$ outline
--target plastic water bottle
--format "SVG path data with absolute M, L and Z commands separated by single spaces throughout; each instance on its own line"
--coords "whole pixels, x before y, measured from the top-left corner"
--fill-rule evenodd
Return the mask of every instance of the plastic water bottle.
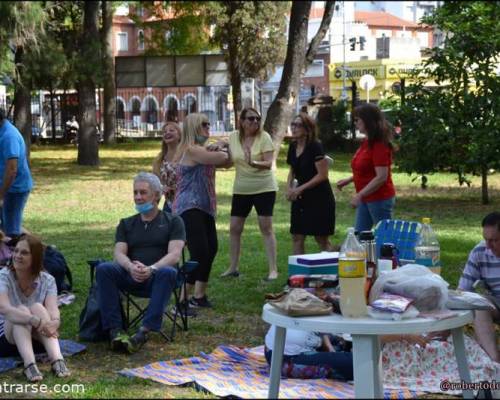
M 367 311 L 365 296 L 366 266 L 366 255 L 364 247 L 358 241 L 354 233 L 354 228 L 350 227 L 345 240 L 341 247 L 339 258 L 339 265 L 340 305 L 341 312 L 344 317 L 351 317 L 353 318 L 365 316 Z
M 440 246 L 436 236 L 430 224 L 431 220 L 430 218 L 422 218 L 422 224 L 423 224 L 419 239 L 415 247 L 415 255 L 416 259 L 414 263 L 428 267 L 433 272 L 440 275 L 441 271 L 440 252 Z

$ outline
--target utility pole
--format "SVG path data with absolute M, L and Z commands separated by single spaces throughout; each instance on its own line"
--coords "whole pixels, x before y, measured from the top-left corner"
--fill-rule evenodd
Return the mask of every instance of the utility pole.
M 342 97 L 344 100 L 347 98 L 346 87 L 346 74 L 345 70 L 346 66 L 346 56 L 345 43 L 346 45 L 345 36 L 345 1 L 343 1 L 342 4 L 342 10 L 343 30 L 342 42 L 343 50 L 343 82 Z

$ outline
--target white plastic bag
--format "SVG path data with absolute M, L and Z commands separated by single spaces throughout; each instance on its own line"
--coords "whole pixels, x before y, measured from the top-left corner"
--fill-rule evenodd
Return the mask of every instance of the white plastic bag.
M 414 299 L 412 305 L 420 311 L 430 311 L 443 309 L 448 299 L 448 288 L 449 284 L 442 278 L 432 272 L 426 267 L 416 264 L 408 264 L 404 266 L 380 275 L 375 282 L 370 292 L 370 303 L 377 299 L 382 292 L 390 293 Z

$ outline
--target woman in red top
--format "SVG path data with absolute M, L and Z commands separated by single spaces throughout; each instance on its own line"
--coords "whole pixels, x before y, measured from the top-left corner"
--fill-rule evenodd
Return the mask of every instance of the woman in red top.
M 338 181 L 336 186 L 339 190 L 354 181 L 356 193 L 351 200 L 351 206 L 356 208 L 356 215 L 355 230 L 359 232 L 370 229 L 379 221 L 383 219 L 392 219 L 392 213 L 395 202 L 395 189 L 391 178 L 392 148 L 390 141 L 390 129 L 381 111 L 375 104 L 363 104 L 355 109 L 353 115 L 356 128 L 366 136 L 351 162 L 353 176 Z

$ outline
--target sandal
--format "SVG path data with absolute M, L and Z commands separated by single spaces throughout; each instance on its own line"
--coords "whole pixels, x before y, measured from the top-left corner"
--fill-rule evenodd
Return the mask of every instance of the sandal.
M 42 380 L 43 376 L 35 363 L 31 363 L 23 369 L 23 372 L 29 382 L 37 382 Z
M 56 377 L 61 378 L 67 377 L 71 375 L 71 373 L 67 367 L 65 362 L 64 359 L 58 359 L 51 363 L 52 369 L 53 372 Z

